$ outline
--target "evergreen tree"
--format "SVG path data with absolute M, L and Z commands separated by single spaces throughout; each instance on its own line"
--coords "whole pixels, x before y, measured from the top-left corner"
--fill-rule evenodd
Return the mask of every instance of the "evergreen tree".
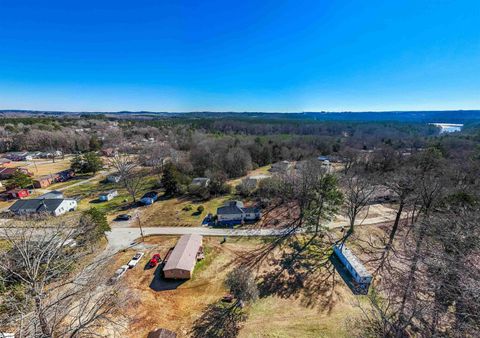
M 19 170 L 17 170 L 9 180 L 7 185 L 10 187 L 17 188 L 24 188 L 31 187 L 33 183 L 33 182 L 32 178 L 25 173 Z
M 171 164 L 167 164 L 165 167 L 164 171 L 162 176 L 161 183 L 165 190 L 165 195 L 170 196 L 174 195 L 178 192 L 179 188 L 178 175 L 176 168 Z

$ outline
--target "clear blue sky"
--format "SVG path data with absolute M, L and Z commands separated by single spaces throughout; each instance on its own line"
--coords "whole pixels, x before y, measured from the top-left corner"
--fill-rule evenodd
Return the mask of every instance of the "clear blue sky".
M 155 0 L 146 1 L 100 0 L 58 1 L 0 0 L 0 109 L 103 110 L 139 110 L 172 111 L 210 110 L 261 111 L 310 111 L 448 109 L 480 109 L 480 0 L 433 1 L 413 0 L 304 1 L 260 0 L 215 1 Z

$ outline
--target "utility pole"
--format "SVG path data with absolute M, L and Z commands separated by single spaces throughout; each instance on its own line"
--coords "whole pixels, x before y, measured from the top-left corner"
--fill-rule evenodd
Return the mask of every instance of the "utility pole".
M 141 223 L 139 212 L 137 210 L 137 217 L 138 225 L 140 229 L 141 239 L 142 237 L 142 243 L 144 240 L 144 235 Z

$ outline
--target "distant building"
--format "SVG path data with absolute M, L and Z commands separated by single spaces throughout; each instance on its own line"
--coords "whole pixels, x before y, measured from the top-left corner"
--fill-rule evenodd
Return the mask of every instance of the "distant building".
M 168 259 L 163 269 L 164 277 L 174 279 L 191 279 L 198 257 L 202 252 L 202 235 L 190 234 L 181 236 L 174 248 L 166 259 Z
M 1 197 L 4 199 L 21 199 L 30 196 L 30 192 L 28 189 L 24 189 L 18 188 L 17 189 L 13 189 L 6 191 L 1 194 Z
M 282 162 L 279 162 L 272 164 L 270 171 L 274 173 L 285 173 L 293 169 L 295 165 L 294 162 L 284 161 L 280 161 Z
M 104 192 L 99 195 L 99 200 L 102 201 L 109 201 L 113 199 L 114 197 L 118 196 L 118 194 L 117 190 L 109 190 L 111 191 Z
M 118 174 L 110 174 L 112 175 L 108 175 L 106 179 L 108 181 L 106 182 L 113 183 L 119 183 L 121 179 L 121 176 Z
M 77 208 L 77 204 L 76 200 L 72 199 L 52 199 L 37 198 L 33 199 L 29 199 L 19 200 L 14 203 L 8 210 L 17 215 L 24 215 L 35 214 L 48 213 L 57 216 L 61 215 L 69 211 L 73 211 Z
M 45 188 L 49 186 L 53 183 L 54 183 L 54 177 L 51 175 L 46 175 L 35 178 L 33 181 L 33 184 L 35 188 Z
M 210 181 L 210 179 L 205 177 L 196 177 L 198 178 L 194 178 L 191 183 L 193 185 L 201 187 L 207 187 L 209 185 Z
M 63 193 L 61 191 L 53 190 L 38 197 L 38 198 L 43 199 L 63 199 L 64 197 Z
M 245 221 L 253 221 L 257 220 L 261 218 L 261 212 L 259 208 L 253 207 L 244 207 L 243 202 L 239 201 L 228 201 L 224 206 L 217 208 L 217 223 L 224 225 L 230 225 L 239 224 Z
M 259 182 L 263 180 L 272 177 L 269 175 L 259 174 L 261 175 L 257 175 L 249 176 L 247 177 L 242 180 L 242 184 L 246 186 L 249 189 L 254 189 L 258 187 Z
M 0 179 L 9 179 L 14 176 L 15 173 L 19 171 L 29 176 L 30 176 L 34 175 L 25 168 L 12 168 L 0 167 Z

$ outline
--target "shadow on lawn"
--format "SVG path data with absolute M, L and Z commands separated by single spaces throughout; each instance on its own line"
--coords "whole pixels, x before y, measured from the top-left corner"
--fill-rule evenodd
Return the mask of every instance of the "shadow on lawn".
M 149 286 L 152 290 L 159 292 L 160 291 L 174 290 L 176 289 L 181 285 L 187 281 L 185 280 L 177 280 L 165 279 L 163 276 L 163 271 L 164 264 L 162 263 L 163 264 L 159 264 L 155 270 L 152 280 Z
M 204 311 L 201 317 L 196 320 L 190 333 L 192 338 L 230 338 L 237 337 L 241 328 L 242 323 L 246 321 L 247 316 L 244 310 L 236 304 L 226 304 L 221 302 L 217 302 L 208 306 Z
M 331 251 L 331 246 L 320 239 L 314 240 L 310 243 L 299 239 L 292 239 L 288 246 L 280 256 L 270 258 L 268 262 L 270 267 L 274 267 L 260 273 L 259 278 L 259 285 L 260 297 L 267 297 L 272 295 L 287 299 L 291 297 L 298 298 L 304 306 L 331 309 L 338 299 L 338 293 L 335 288 L 338 283 L 338 278 L 336 278 L 335 268 L 330 259 Z

